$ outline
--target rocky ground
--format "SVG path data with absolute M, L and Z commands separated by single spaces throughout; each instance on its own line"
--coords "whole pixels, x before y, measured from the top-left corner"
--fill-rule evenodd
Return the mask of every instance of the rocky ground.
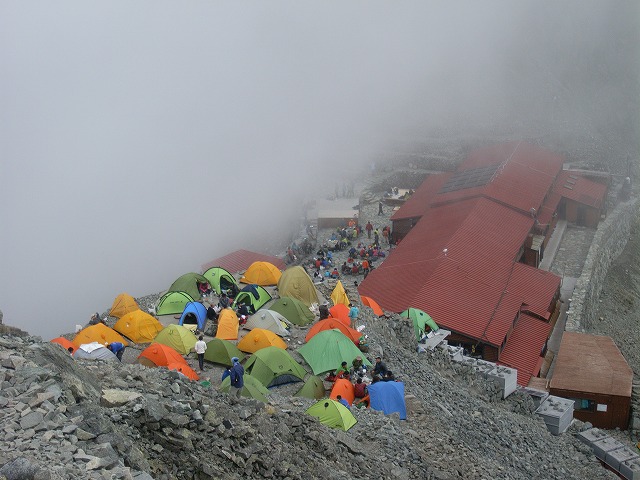
M 201 379 L 211 380 L 210 388 L 163 369 L 148 369 L 135 362 L 144 345 L 131 345 L 122 363 L 95 363 L 70 358 L 62 348 L 3 324 L 0 333 L 0 414 L 4 428 L 0 434 L 0 479 L 55 479 L 78 478 L 98 479 L 320 478 L 528 479 L 537 476 L 553 479 L 618 478 L 602 467 L 588 448 L 574 438 L 576 432 L 589 426 L 576 421 L 563 436 L 550 435 L 540 417 L 532 414 L 533 404 L 529 397 L 516 393 L 502 401 L 494 386 L 449 359 L 445 351 L 417 354 L 411 326 L 395 314 L 379 320 L 364 306 L 359 320 L 371 346 L 370 357 L 378 353 L 406 386 L 408 414 L 406 422 L 368 410 L 353 410 L 359 423 L 346 433 L 327 428 L 303 412 L 313 402 L 292 396 L 299 386 L 292 384 L 271 389 L 269 405 L 244 399 L 231 406 L 226 395 L 217 390 L 221 368 L 207 364 Z M 638 314 L 636 306 L 640 296 L 640 229 L 636 229 L 627 250 L 610 271 L 602 298 L 601 322 L 593 333 L 612 335 L 634 370 L 638 373 Z M 382 168 L 359 187 L 362 221 L 371 220 L 376 228 L 389 224 L 390 207 L 378 217 L 376 198 L 389 186 L 417 186 L 430 170 L 447 170 L 464 156 L 464 148 L 443 144 L 433 155 L 396 153 L 395 164 Z M 288 343 L 295 358 L 301 360 L 294 349 L 301 344 L 308 329 L 293 327 Z M 358 299 L 354 281 L 361 282 L 362 275 L 341 278 L 352 300 Z M 571 257 L 561 265 L 566 275 L 579 275 L 580 261 Z M 158 293 L 137 299 L 142 309 L 154 306 Z M 336 282 L 326 279 L 318 288 L 327 299 Z M 338 266 L 347 259 L 345 252 L 336 252 L 333 261 Z M 327 240 L 330 230 L 318 231 L 318 247 Z M 191 355 L 188 360 L 194 368 L 197 361 Z M 312 255 L 299 261 L 309 265 Z M 628 434 L 617 432 L 630 443 Z
M 360 320 L 371 346 L 370 357 L 380 352 L 389 367 L 406 386 L 408 415 L 406 422 L 368 410 L 353 410 L 359 423 L 346 433 L 326 428 L 303 411 L 313 402 L 292 396 L 298 386 L 293 384 L 272 389 L 268 405 L 244 399 L 237 405 L 230 405 L 227 396 L 217 390 L 220 368 L 208 364 L 202 378 L 212 380 L 209 388 L 163 369 L 148 369 L 134 362 L 143 344 L 130 347 L 122 364 L 73 360 L 58 346 L 31 336 L 0 336 L 0 416 L 5 427 L 0 437 L 0 477 L 25 479 L 102 478 L 170 479 L 243 478 L 425 478 L 429 479 L 478 478 L 529 479 L 544 472 L 544 478 L 617 478 L 601 467 L 590 450 L 572 436 L 586 425 L 576 421 L 564 436 L 552 436 L 540 418 L 532 413 L 534 407 L 529 397 L 517 393 L 502 401 L 494 388 L 463 367 L 450 361 L 445 351 L 417 354 L 410 324 L 396 315 L 381 320 L 364 306 Z M 388 222 L 389 208 L 382 217 L 377 215 L 377 203 L 364 207 L 363 215 L 380 228 Z M 289 341 L 292 351 L 301 343 L 307 329 L 294 327 Z M 342 278 L 351 298 L 357 299 L 354 284 L 361 276 Z M 317 287 L 327 299 L 335 282 L 330 279 Z M 157 294 L 138 299 L 142 309 L 154 305 Z M 337 252 L 334 261 L 341 265 L 343 253 Z M 320 231 L 320 244 L 330 231 Z

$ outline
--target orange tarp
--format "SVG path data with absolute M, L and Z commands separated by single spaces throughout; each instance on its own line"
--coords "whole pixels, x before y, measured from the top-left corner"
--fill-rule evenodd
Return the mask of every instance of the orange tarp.
M 141 352 L 137 360 L 141 363 L 148 364 L 140 360 L 145 359 L 149 360 L 153 365 L 160 366 L 166 366 L 172 363 L 181 362 L 187 364 L 185 359 L 174 349 L 166 345 L 158 343 L 154 343 Z
M 370 307 L 373 311 L 375 315 L 379 316 L 383 316 L 384 314 L 383 310 L 381 308 L 377 302 L 370 297 L 365 296 L 361 296 L 361 300 L 363 304 L 364 305 Z
M 199 381 L 199 377 L 195 371 L 189 366 L 185 363 L 178 362 L 174 362 L 167 365 L 167 368 L 170 370 L 178 371 L 192 380 Z
M 330 315 L 334 318 L 339 320 L 347 326 L 350 327 L 351 323 L 348 315 L 349 311 L 349 307 L 348 307 L 343 304 L 336 304 L 329 309 Z
M 78 347 L 75 345 L 69 340 L 63 337 L 58 337 L 51 340 L 52 343 L 56 343 L 60 345 L 66 350 L 70 347 L 72 348 L 74 353 L 76 351 Z
M 237 348 L 244 352 L 254 353 L 259 350 L 270 346 L 274 346 L 278 348 L 285 349 L 287 348 L 287 344 L 277 335 L 269 330 L 254 328 L 237 344 Z
M 118 333 L 116 331 L 101 323 L 98 324 L 87 327 L 80 331 L 73 340 L 74 345 L 78 347 L 83 344 L 89 344 L 87 343 L 97 342 L 104 345 L 114 342 L 119 342 L 128 347 L 128 342 Z
M 354 387 L 350 380 L 344 379 L 338 379 L 334 384 L 330 394 L 330 399 L 337 400 L 337 395 L 341 395 L 341 397 L 347 401 L 352 406 L 355 396 Z
M 361 333 L 345 325 L 341 320 L 334 318 L 328 318 L 318 322 L 312 327 L 310 329 L 305 338 L 305 342 L 307 342 L 314 336 L 322 331 L 333 329 L 338 329 L 346 336 L 352 340 L 358 346 Z

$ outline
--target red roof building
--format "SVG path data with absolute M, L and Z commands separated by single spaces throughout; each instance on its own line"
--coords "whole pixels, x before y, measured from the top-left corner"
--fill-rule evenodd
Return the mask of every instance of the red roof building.
M 411 307 L 423 309 L 441 326 L 453 332 L 450 339 L 474 347 L 487 360 L 500 362 L 518 369 L 518 382 L 524 384 L 539 372 L 543 352 L 550 329 L 548 321 L 552 318 L 559 297 L 560 277 L 537 268 L 558 215 L 556 210 L 567 197 L 558 185 L 564 181 L 561 156 L 538 147 L 520 142 L 482 148 L 472 152 L 456 172 L 430 176 L 392 217 L 394 240 L 401 241 L 385 261 L 368 275 L 359 287 L 359 293 L 374 298 L 384 310 L 399 312 Z M 583 191 L 577 186 L 571 196 L 578 198 Z M 596 190 L 596 196 L 601 199 L 606 191 Z M 597 201 L 589 201 L 597 209 Z

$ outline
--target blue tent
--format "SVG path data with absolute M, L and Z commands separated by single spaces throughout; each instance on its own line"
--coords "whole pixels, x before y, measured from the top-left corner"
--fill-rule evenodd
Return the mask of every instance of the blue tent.
M 406 420 L 406 408 L 404 394 L 404 385 L 402 382 L 390 381 L 386 382 L 380 381 L 366 387 L 370 396 L 370 408 L 381 411 L 385 414 L 390 414 L 396 412 L 400 413 L 400 420 Z
M 198 330 L 202 331 L 204 330 L 207 318 L 207 310 L 202 303 L 196 302 L 188 302 L 185 307 L 183 311 L 179 321 L 179 325 L 197 324 Z

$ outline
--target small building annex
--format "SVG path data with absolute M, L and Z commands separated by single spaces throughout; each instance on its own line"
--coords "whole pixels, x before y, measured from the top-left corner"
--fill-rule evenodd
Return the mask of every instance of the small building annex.
M 628 429 L 633 378 L 633 372 L 617 347 L 610 337 L 570 332 L 564 332 L 550 384 L 550 394 L 574 400 L 574 417 L 600 428 L 612 429 L 618 427 L 622 429 Z
M 563 194 L 563 156 L 530 144 L 519 142 L 481 148 L 473 151 L 456 171 L 429 176 L 410 198 L 391 218 L 393 225 L 393 239 L 399 242 L 388 258 L 361 283 L 358 293 L 374 298 L 384 310 L 400 312 L 412 306 L 426 311 L 441 326 L 452 332 L 450 340 L 464 345 L 487 360 L 505 364 L 518 370 L 518 384 L 527 385 L 531 376 L 537 376 L 541 367 L 548 337 L 558 314 L 560 277 L 537 268 L 544 255 L 544 250 L 559 216 L 558 208 L 566 200 Z M 597 199 L 588 204 L 601 209 L 607 187 L 579 177 L 581 188 L 591 187 Z M 577 188 L 572 188 L 572 201 L 576 201 Z

